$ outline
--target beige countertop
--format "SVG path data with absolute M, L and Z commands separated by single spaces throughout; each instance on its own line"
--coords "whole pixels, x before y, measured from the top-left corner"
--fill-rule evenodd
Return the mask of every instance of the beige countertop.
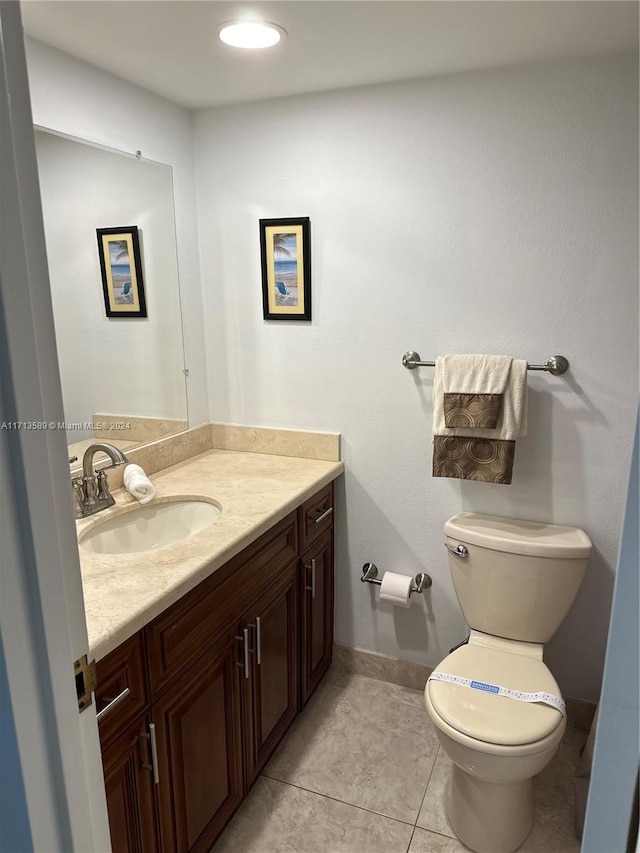
M 213 449 L 150 476 L 157 490 L 154 502 L 176 497 L 200 497 L 212 500 L 222 506 L 221 516 L 213 524 L 189 538 L 157 550 L 121 555 L 101 555 L 79 546 L 90 653 L 97 660 L 101 659 L 305 501 L 344 471 L 343 462 L 337 462 Z M 110 509 L 77 522 L 78 533 L 139 503 L 121 488 L 113 494 L 117 504 Z

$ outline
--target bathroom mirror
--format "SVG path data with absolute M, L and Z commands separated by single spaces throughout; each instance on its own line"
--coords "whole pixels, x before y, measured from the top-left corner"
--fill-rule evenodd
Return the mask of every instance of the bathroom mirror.
M 36 127 L 36 146 L 50 279 L 69 453 L 81 463 L 83 451 L 94 440 L 108 441 L 124 450 L 188 428 L 188 421 L 171 167 Z M 124 239 L 119 247 L 112 239 L 103 251 L 105 269 L 101 269 L 97 229 L 137 229 L 140 262 L 147 316 L 107 316 L 103 276 L 111 289 L 112 299 L 125 306 L 141 283 L 137 279 L 133 243 Z

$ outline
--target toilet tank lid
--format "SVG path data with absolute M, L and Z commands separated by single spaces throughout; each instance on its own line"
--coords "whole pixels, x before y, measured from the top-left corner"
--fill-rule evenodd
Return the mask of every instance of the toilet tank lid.
M 451 517 L 444 525 L 444 531 L 446 535 L 466 544 L 476 545 L 494 550 L 521 555 L 570 559 L 585 559 L 590 556 L 592 548 L 591 541 L 584 531 L 578 528 L 466 512 Z

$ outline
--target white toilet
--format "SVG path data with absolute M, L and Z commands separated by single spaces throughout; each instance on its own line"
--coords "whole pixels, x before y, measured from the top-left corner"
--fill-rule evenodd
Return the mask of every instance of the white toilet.
M 437 666 L 425 687 L 425 704 L 442 746 L 453 762 L 446 806 L 450 825 L 462 843 L 478 853 L 510 853 L 521 845 L 529 833 L 533 819 L 533 779 L 551 760 L 567 727 L 559 687 L 543 660 L 543 646 L 554 634 L 570 608 L 581 585 L 592 545 L 581 529 L 461 512 L 444 525 L 453 585 L 470 631 L 469 643 L 456 649 Z M 541 701 L 523 701 L 523 694 L 545 693 Z

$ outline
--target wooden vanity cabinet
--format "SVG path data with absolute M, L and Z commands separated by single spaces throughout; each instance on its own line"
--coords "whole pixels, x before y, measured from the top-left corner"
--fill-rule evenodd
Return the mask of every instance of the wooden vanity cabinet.
M 113 853 L 147 853 L 158 850 L 153 769 L 149 737 L 148 720 L 143 716 L 123 731 L 117 739 L 103 749 L 102 755 L 106 797 Z
M 98 685 L 95 696 L 96 707 L 99 714 L 99 731 L 101 743 L 106 796 L 112 847 L 118 853 L 147 853 L 158 849 L 155 800 L 153 759 L 151 747 L 151 735 L 143 634 L 137 633 L 97 664 Z
M 243 673 L 244 691 L 244 713 L 246 786 L 248 790 L 298 713 L 299 666 L 298 599 L 298 573 L 296 559 L 285 571 L 281 582 L 263 595 L 247 613 L 243 623 L 243 637 L 246 630 L 248 669 Z
M 334 556 L 333 533 L 334 494 L 333 483 L 330 483 L 299 508 L 299 522 L 302 556 L 300 561 L 301 615 L 301 664 L 300 673 L 301 707 L 304 707 L 331 663 L 333 646 L 334 594 Z
M 162 851 L 207 851 L 244 797 L 241 715 L 241 695 L 238 662 L 238 627 L 234 627 L 208 649 L 199 659 L 152 707 L 152 716 L 157 728 L 158 769 L 159 779 L 157 790 Z
M 203 853 L 208 852 L 330 664 L 333 638 L 333 488 L 330 484 L 241 552 L 99 663 L 96 702 L 100 709 L 115 692 L 130 687 L 127 697 L 99 724 L 113 853 Z
M 301 707 L 304 707 L 330 665 L 332 660 L 333 638 L 334 593 L 333 535 L 330 531 L 312 545 L 300 560 L 301 594 L 301 662 L 300 673 Z

